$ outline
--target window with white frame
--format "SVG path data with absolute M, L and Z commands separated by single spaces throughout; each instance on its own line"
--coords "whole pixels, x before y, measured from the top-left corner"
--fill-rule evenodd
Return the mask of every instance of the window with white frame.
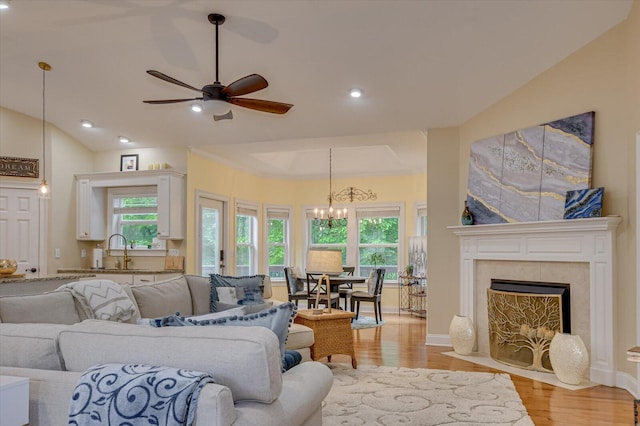
M 311 209 L 307 213 L 307 222 L 308 244 L 309 248 L 328 248 L 341 250 L 343 254 L 343 265 L 356 267 L 357 274 L 361 276 L 368 276 L 371 270 L 376 268 L 386 268 L 385 280 L 396 280 L 398 275 L 398 265 L 401 260 L 402 255 L 399 243 L 404 237 L 404 227 L 401 204 L 376 207 L 352 207 L 348 209 L 349 218 L 346 224 L 334 224 L 331 228 L 315 221 Z
M 427 209 L 426 204 L 416 204 L 416 235 L 421 236 L 427 236 Z
M 131 248 L 135 247 L 144 248 L 151 247 L 154 239 L 157 235 L 158 204 L 157 199 L 157 191 L 155 186 L 143 186 L 139 187 L 113 188 L 108 189 L 109 222 L 108 224 L 112 234 L 123 234 Z M 124 239 L 115 237 L 110 244 L 113 249 L 124 248 Z
M 290 226 L 291 208 L 286 206 L 265 206 L 265 245 L 267 249 L 265 252 L 265 262 L 268 275 L 272 278 L 284 278 L 284 267 L 289 265 L 291 257 L 290 254 Z
M 385 268 L 385 279 L 394 280 L 398 279 L 399 247 L 399 234 L 400 209 L 392 207 L 382 209 L 368 210 L 355 210 L 358 223 L 358 257 L 359 275 L 367 277 L 374 268 Z
M 242 202 L 236 202 L 236 259 L 235 272 L 237 276 L 253 275 L 257 273 L 257 250 L 258 206 L 254 204 Z

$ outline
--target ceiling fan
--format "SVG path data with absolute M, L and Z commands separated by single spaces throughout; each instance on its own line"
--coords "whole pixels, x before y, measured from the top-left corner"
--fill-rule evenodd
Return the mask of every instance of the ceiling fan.
M 225 22 L 225 18 L 222 14 L 213 13 L 208 15 L 209 22 L 215 26 L 215 55 L 216 69 L 215 82 L 199 89 L 171 77 L 156 70 L 147 70 L 148 74 L 165 81 L 202 93 L 201 97 L 182 99 L 154 100 L 145 100 L 144 103 L 153 104 L 164 104 L 184 102 L 199 100 L 204 102 L 205 107 L 209 105 L 216 105 L 213 116 L 215 121 L 233 118 L 232 112 L 227 106 L 217 113 L 221 106 L 225 107 L 224 102 L 255 110 L 277 114 L 285 114 L 293 105 L 291 104 L 259 99 L 243 98 L 237 97 L 265 89 L 268 85 L 266 79 L 257 74 L 251 74 L 233 82 L 227 86 L 221 84 L 218 77 L 218 27 Z M 224 113 L 225 109 L 229 112 Z

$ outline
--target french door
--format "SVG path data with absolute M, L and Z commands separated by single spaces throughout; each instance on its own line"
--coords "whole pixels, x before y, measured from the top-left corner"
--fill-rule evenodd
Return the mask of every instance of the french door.
M 197 224 L 196 235 L 198 235 L 196 250 L 196 269 L 198 274 L 204 276 L 214 273 L 225 274 L 226 248 L 227 242 L 226 235 L 226 231 L 228 211 L 228 201 L 210 194 L 200 192 L 197 195 Z

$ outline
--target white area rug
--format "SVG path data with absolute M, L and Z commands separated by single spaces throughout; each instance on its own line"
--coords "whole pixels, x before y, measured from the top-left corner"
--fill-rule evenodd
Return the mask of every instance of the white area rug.
M 371 317 L 367 317 L 359 316 L 357 320 L 355 319 L 351 322 L 352 329 L 361 329 L 377 327 L 383 326 L 385 324 L 384 320 L 379 320 L 378 324 L 376 324 L 375 318 Z
M 399 368 L 380 366 L 359 366 L 357 370 L 346 364 L 328 363 L 334 374 L 334 384 L 323 404 L 323 425 L 389 425 L 506 425 L 529 426 L 533 424 L 508 374 L 448 371 L 444 370 Z
M 481 365 L 503 371 L 507 373 L 524 377 L 541 382 L 549 384 L 571 390 L 578 390 L 598 386 L 598 384 L 585 379 L 578 385 L 572 385 L 561 382 L 557 378 L 553 373 L 538 372 L 509 366 L 498 362 L 487 356 L 477 353 L 473 353 L 467 356 L 458 354 L 454 352 L 443 352 L 442 354 Z

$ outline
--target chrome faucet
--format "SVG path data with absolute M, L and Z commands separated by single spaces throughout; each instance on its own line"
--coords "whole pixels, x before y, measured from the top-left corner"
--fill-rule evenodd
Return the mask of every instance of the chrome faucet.
M 127 249 L 127 242 L 126 237 L 122 234 L 117 233 L 111 235 L 108 240 L 107 249 L 107 256 L 111 256 L 111 239 L 115 236 L 121 236 L 124 242 L 124 254 L 123 258 L 124 270 L 128 270 L 128 265 L 131 260 L 132 259 L 128 256 Z

